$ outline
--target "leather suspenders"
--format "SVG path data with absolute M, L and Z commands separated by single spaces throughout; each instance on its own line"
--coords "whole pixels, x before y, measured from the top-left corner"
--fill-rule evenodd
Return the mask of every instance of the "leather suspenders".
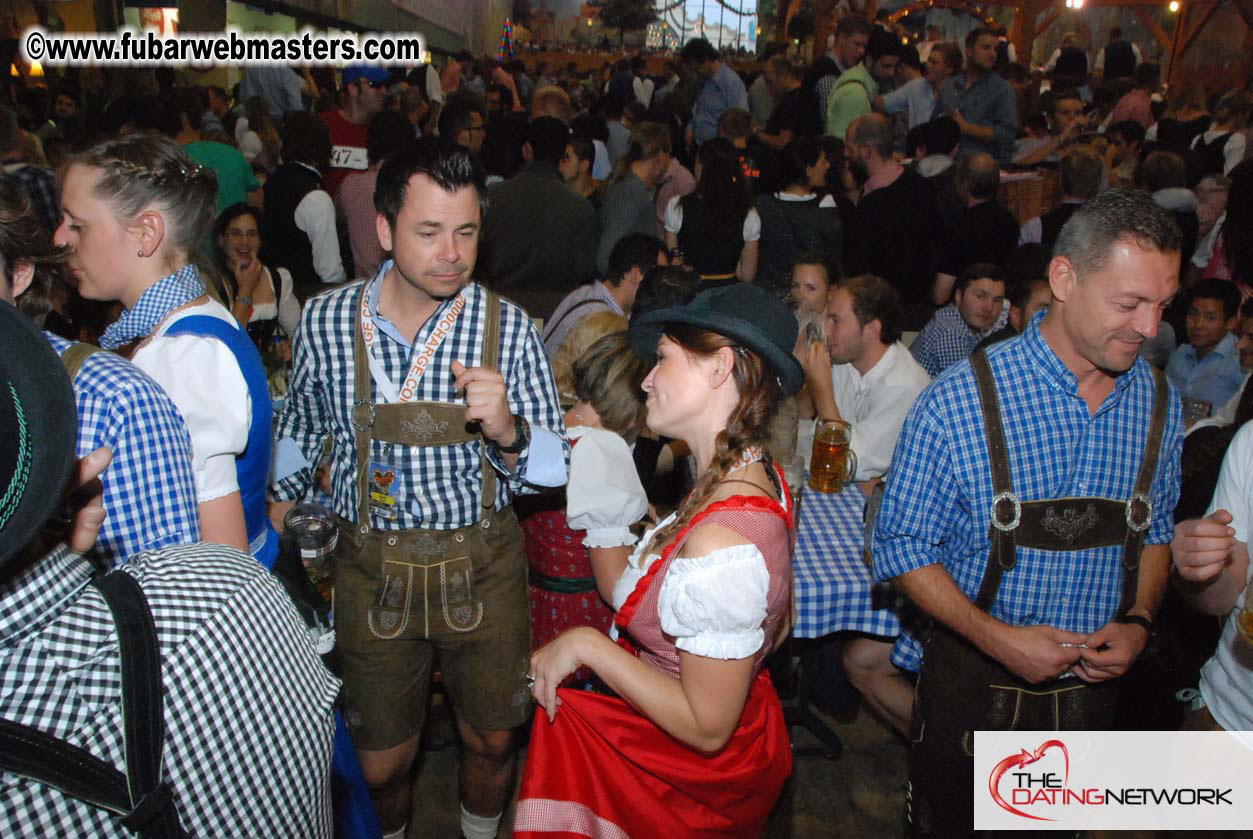
M 1151 486 L 1156 471 L 1167 415 L 1168 389 L 1162 372 L 1152 367 L 1155 389 L 1154 405 L 1140 467 L 1130 498 L 1123 501 L 1091 497 L 1049 499 L 1025 502 L 1019 500 L 1012 488 L 1009 452 L 1004 432 L 996 385 L 984 350 L 971 354 L 972 368 L 980 397 L 989 454 L 994 495 L 991 507 L 990 550 L 984 576 L 974 604 L 986 612 L 996 600 L 1003 573 L 1016 567 L 1016 545 L 1049 551 L 1077 551 L 1122 543 L 1122 587 L 1117 615 L 1123 615 L 1134 605 L 1138 580 L 1139 560 L 1145 536 L 1152 519 Z

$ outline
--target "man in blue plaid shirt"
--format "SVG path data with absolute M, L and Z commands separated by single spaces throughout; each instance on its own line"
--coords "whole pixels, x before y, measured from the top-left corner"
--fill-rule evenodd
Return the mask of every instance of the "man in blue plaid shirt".
M 1107 727 L 1112 719 L 1117 682 L 1144 649 L 1166 583 L 1173 510 L 1178 496 L 1183 425 L 1178 393 L 1138 355 L 1143 341 L 1155 336 L 1162 311 L 1178 289 L 1179 232 L 1171 217 L 1140 192 L 1112 189 L 1077 211 L 1060 234 L 1048 272 L 1055 303 L 1019 336 L 960 362 L 922 393 L 905 422 L 876 528 L 873 551 L 875 577 L 894 580 L 937 625 L 924 651 L 913 721 L 910 778 L 910 832 L 920 836 L 966 836 L 973 828 L 972 755 L 975 729 L 1078 729 Z
M 345 714 L 386 836 L 403 836 L 410 811 L 409 771 L 416 756 L 435 654 L 465 748 L 461 761 L 462 831 L 468 839 L 494 837 L 513 786 L 512 730 L 530 718 L 528 674 L 530 647 L 526 565 L 512 494 L 565 484 L 569 450 L 555 387 L 540 335 L 523 311 L 471 281 L 480 231 L 484 175 L 466 151 L 445 141 L 421 140 L 396 152 L 381 168 L 375 197 L 380 244 L 394 255 L 371 280 L 330 291 L 308 302 L 294 344 L 294 373 L 279 425 L 279 460 L 295 458 L 298 469 L 277 468 L 272 517 L 276 520 L 309 490 L 325 438 L 331 438 L 331 494 L 344 534 L 336 567 L 336 626 L 347 700 Z
M 987 263 L 975 263 L 965 268 L 956 282 L 953 301 L 936 312 L 910 346 L 910 352 L 932 378 L 968 356 L 985 337 L 1004 326 L 1007 319 L 1007 308 L 1004 304 L 1006 288 L 1004 272 L 997 266 Z

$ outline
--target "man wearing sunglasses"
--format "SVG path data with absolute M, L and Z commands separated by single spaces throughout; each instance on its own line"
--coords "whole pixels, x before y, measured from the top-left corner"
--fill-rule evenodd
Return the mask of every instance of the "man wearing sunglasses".
M 346 67 L 342 72 L 342 87 L 345 93 L 341 107 L 320 113 L 319 117 L 327 124 L 332 144 L 330 167 L 323 176 L 323 186 L 334 199 L 343 180 L 353 171 L 363 171 L 368 168 L 367 135 L 368 126 L 373 117 L 382 110 L 386 94 L 386 87 L 391 77 L 390 72 L 378 66 L 357 64 Z

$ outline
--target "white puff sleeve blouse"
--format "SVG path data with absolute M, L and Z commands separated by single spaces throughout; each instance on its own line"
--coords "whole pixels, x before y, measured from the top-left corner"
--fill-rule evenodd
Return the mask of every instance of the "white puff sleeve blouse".
M 573 427 L 567 430 L 571 441 L 578 440 L 571 450 L 569 479 L 567 485 L 567 522 L 570 529 L 585 531 L 584 546 L 591 548 L 607 548 L 635 544 L 636 538 L 628 528 L 647 514 L 648 502 L 627 443 L 615 433 L 604 429 L 584 427 Z

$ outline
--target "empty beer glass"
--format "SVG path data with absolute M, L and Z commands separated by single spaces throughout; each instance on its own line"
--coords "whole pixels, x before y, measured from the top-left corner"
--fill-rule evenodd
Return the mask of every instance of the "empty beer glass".
M 851 427 L 848 423 L 838 420 L 822 420 L 817 423 L 815 429 L 808 485 L 814 491 L 825 493 L 840 493 L 856 473 L 857 466 L 856 455 L 850 449 Z
M 292 508 L 284 518 L 284 538 L 290 539 L 311 580 L 323 597 L 329 601 L 333 578 L 332 554 L 338 541 L 339 527 L 334 513 L 323 506 L 313 503 L 303 503 Z

